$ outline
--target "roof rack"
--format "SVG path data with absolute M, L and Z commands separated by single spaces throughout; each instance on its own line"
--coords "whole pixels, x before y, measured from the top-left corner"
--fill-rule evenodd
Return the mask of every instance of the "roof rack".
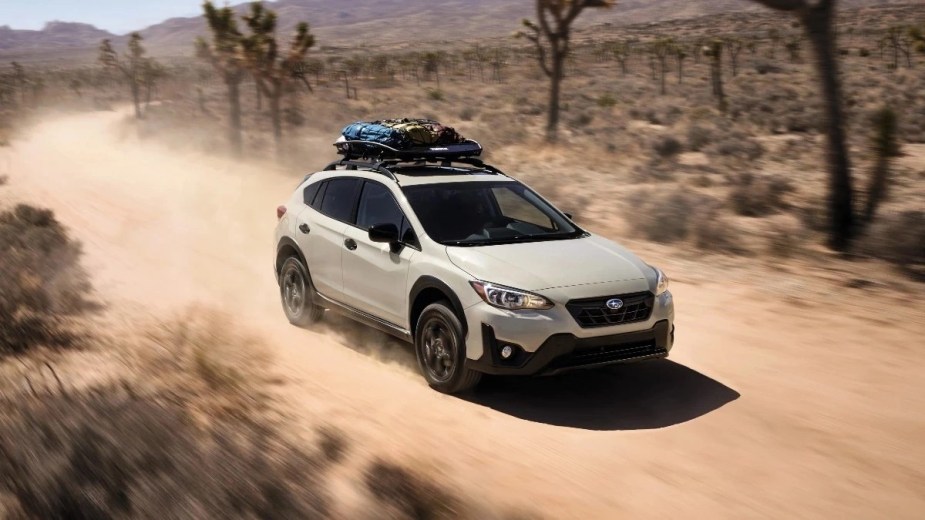
M 341 166 L 348 170 L 366 169 L 383 174 L 397 183 L 396 169 L 403 168 L 426 166 L 428 164 L 438 163 L 441 168 L 453 168 L 454 164 L 468 166 L 497 175 L 507 176 L 504 172 L 483 162 L 481 159 L 473 157 L 461 157 L 456 159 L 432 158 L 371 160 L 354 160 L 345 158 L 328 164 L 323 171 L 332 171 Z

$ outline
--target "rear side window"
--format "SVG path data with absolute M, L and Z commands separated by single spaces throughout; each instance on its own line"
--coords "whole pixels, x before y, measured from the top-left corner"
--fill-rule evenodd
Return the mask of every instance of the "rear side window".
M 322 182 L 317 182 L 306 187 L 303 192 L 304 196 L 304 205 L 312 206 L 321 186 Z
M 323 194 L 320 211 L 324 214 L 332 218 L 343 222 L 352 223 L 360 187 L 361 183 L 359 179 L 335 179 L 328 182 Z

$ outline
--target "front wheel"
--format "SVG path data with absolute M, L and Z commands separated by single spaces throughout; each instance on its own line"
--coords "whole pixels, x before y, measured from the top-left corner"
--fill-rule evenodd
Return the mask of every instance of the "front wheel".
M 461 323 L 446 303 L 433 303 L 425 308 L 418 321 L 415 333 L 415 350 L 420 369 L 431 387 L 441 392 L 449 394 L 461 393 L 473 389 L 481 379 L 481 373 L 471 370 L 465 366 L 466 357 L 464 340 Z
M 312 285 L 306 269 L 298 258 L 290 257 L 284 263 L 280 272 L 280 293 L 283 309 L 289 321 L 294 325 L 302 327 L 309 327 L 319 321 L 322 317 L 324 312 L 323 308 L 314 304 L 312 298 Z

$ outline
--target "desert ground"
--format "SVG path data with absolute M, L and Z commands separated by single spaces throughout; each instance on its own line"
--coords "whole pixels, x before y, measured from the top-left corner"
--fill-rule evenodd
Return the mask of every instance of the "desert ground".
M 336 320 L 323 331 L 295 330 L 282 319 L 271 269 L 273 210 L 299 177 L 274 165 L 226 160 L 138 140 L 119 111 L 57 117 L 37 125 L 1 156 L 11 182 L 1 193 L 5 204 L 23 200 L 52 208 L 85 245 L 85 262 L 106 305 L 106 321 L 120 326 L 153 315 L 176 312 L 194 304 L 216 308 L 254 329 L 270 348 L 273 372 L 282 377 L 274 391 L 283 406 L 288 434 L 298 437 L 323 422 L 340 428 L 359 446 L 350 457 L 361 460 L 380 456 L 413 462 L 481 501 L 556 518 L 701 516 L 770 517 L 918 518 L 925 509 L 922 433 L 925 429 L 925 399 L 920 338 L 925 331 L 921 286 L 900 281 L 884 266 L 831 264 L 822 258 L 769 265 L 753 260 L 705 258 L 684 249 L 629 242 L 648 260 L 671 272 L 678 308 L 678 340 L 670 360 L 615 368 L 600 372 L 536 379 L 493 380 L 466 399 L 429 392 L 404 347 Z M 348 489 L 356 463 L 346 465 L 341 486 Z M 344 517 L 351 517 L 348 492 L 339 506 Z M 621 240 L 604 226 L 599 231 Z
M 229 456 L 180 454 L 171 467 L 216 467 L 217 495 L 231 490 L 279 504 L 273 482 L 300 496 L 287 508 L 230 513 L 179 504 L 172 514 L 191 517 L 468 518 L 922 518 L 925 513 L 925 300 L 925 94 L 925 57 L 893 62 L 888 48 L 877 48 L 884 30 L 898 22 L 925 23 L 925 11 L 903 5 L 846 11 L 839 20 L 853 174 L 861 197 L 874 164 L 872 115 L 887 106 L 897 112 L 900 152 L 890 158 L 890 188 L 875 220 L 845 252 L 825 247 L 825 166 L 817 84 L 806 41 L 787 51 L 799 31 L 774 13 L 743 14 L 628 27 L 596 26 L 579 30 L 564 89 L 560 142 L 547 144 L 542 137 L 547 83 L 522 40 L 440 41 L 436 72 L 401 44 L 377 54 L 365 48 L 318 48 L 312 93 L 294 81 L 286 89 L 284 140 L 274 146 L 265 99 L 258 102 L 252 81 L 243 84 L 244 154 L 228 151 L 225 88 L 213 70 L 189 56 L 168 59 L 140 120 L 134 117 L 125 83 L 80 53 L 26 56 L 25 68 L 44 85 L 0 104 L 0 214 L 23 203 L 50 210 L 82 249 L 81 263 L 92 281 L 93 313 L 72 323 L 91 338 L 73 349 L 37 345 L 34 352 L 0 355 L 0 499 L 0 516 L 42 516 L 35 511 L 65 511 L 75 493 L 98 505 L 106 470 L 126 480 L 118 470 L 93 468 L 77 493 L 38 460 L 62 458 L 83 479 L 84 454 L 108 445 L 143 466 L 159 455 L 139 447 L 92 423 L 104 423 L 109 405 L 89 409 L 84 422 L 67 414 L 84 397 L 118 393 L 114 417 L 141 401 L 184 410 L 176 431 L 202 431 Z M 677 339 L 669 359 L 544 378 L 489 378 L 472 394 L 448 397 L 426 387 L 410 347 L 330 314 L 313 331 L 294 328 L 285 321 L 273 272 L 275 210 L 305 175 L 336 159 L 331 143 L 345 123 L 400 115 L 436 117 L 486 145 L 486 159 L 545 194 L 586 228 L 623 244 L 669 274 L 677 312 Z M 736 72 L 724 61 L 728 108 L 722 112 L 710 92 L 709 60 L 691 55 L 665 69 L 667 93 L 659 94 L 659 67 L 645 48 L 667 34 L 693 48 L 716 32 L 755 42 L 753 50 L 743 45 Z M 90 442 L 52 449 L 41 413 L 83 435 Z M 127 484 L 138 517 L 154 516 L 142 499 L 158 486 L 183 486 L 155 479 Z M 141 420 L 125 430 L 147 442 L 164 425 Z M 228 428 L 262 432 L 252 449 L 274 457 L 255 456 Z M 614 46 L 632 42 L 625 72 L 614 56 Z M 19 285 L 41 285 L 57 274 L 31 273 Z M 781 42 L 768 41 L 768 28 L 780 29 Z M 13 478 L 35 465 L 32 480 Z M 16 428 L 37 434 L 33 445 Z M 345 77 L 356 91 L 345 97 Z M 227 451 L 223 434 L 237 439 Z

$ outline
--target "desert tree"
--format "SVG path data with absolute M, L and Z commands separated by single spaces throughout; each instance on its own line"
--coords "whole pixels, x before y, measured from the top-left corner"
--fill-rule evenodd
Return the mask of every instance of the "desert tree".
M 728 53 L 733 77 L 738 76 L 739 64 L 739 57 L 742 51 L 747 46 L 745 41 L 741 38 L 737 37 L 727 37 L 725 40 L 725 47 Z
M 146 111 L 149 106 L 152 98 L 152 94 L 157 91 L 159 82 L 167 76 L 167 70 L 158 62 L 152 58 L 146 58 L 142 65 L 141 80 L 145 90 L 145 105 Z
M 678 44 L 673 46 L 672 50 L 677 63 L 677 68 L 678 82 L 679 84 L 683 83 L 684 73 L 684 61 L 689 57 L 686 46 L 682 44 Z
M 724 41 L 720 39 L 714 39 L 706 44 L 703 48 L 703 55 L 709 59 L 710 65 L 711 87 L 713 96 L 717 101 L 718 107 L 720 111 L 725 112 L 727 107 L 722 73 Z
M 846 141 L 844 109 L 842 99 L 842 89 L 837 56 L 834 22 L 837 0 L 752 0 L 778 11 L 790 12 L 797 16 L 803 27 L 813 49 L 824 102 L 827 157 L 829 176 L 829 197 L 830 245 L 839 250 L 847 249 L 855 232 L 854 191 L 852 186 L 851 167 Z
M 790 63 L 799 63 L 801 60 L 802 40 L 799 35 L 792 35 L 785 43 L 785 48 L 787 51 Z
M 282 139 L 282 121 L 281 100 L 288 82 L 292 79 L 294 71 L 304 61 L 308 50 L 315 45 L 315 37 L 310 33 L 308 23 L 302 22 L 298 24 L 288 50 L 285 54 L 281 55 L 276 37 L 277 21 L 277 14 L 264 6 L 261 2 L 253 2 L 249 13 L 243 18 L 251 33 L 241 40 L 247 66 L 253 75 L 263 95 L 267 98 L 269 104 L 275 142 L 279 145 Z
M 212 34 L 211 42 L 199 37 L 196 43 L 197 56 L 209 62 L 220 77 L 226 87 L 229 106 L 229 138 L 233 151 L 239 154 L 242 150 L 242 132 L 240 94 L 240 85 L 248 73 L 241 50 L 242 35 L 238 28 L 234 11 L 229 7 L 217 9 L 211 1 L 206 1 L 203 5 L 205 19 Z
M 782 38 L 780 31 L 775 28 L 773 28 L 768 31 L 769 49 L 769 59 L 775 59 L 778 46 L 781 44 Z
M 22 104 L 25 105 L 26 101 L 27 85 L 29 80 L 24 66 L 14 60 L 11 64 L 12 71 L 11 78 L 13 90 L 14 89 L 19 91 Z
M 872 118 L 873 133 L 871 141 L 871 148 L 876 161 L 870 178 L 863 218 L 863 223 L 868 224 L 873 221 L 876 211 L 880 204 L 887 197 L 888 178 L 890 171 L 890 160 L 901 153 L 897 139 L 898 125 L 898 118 L 896 112 L 891 107 L 884 107 L 876 112 Z
M 649 50 L 654 59 L 653 64 L 655 65 L 654 69 L 656 77 L 659 82 L 659 89 L 660 95 L 666 95 L 667 91 L 666 80 L 669 68 L 668 63 L 668 58 L 674 51 L 675 45 L 672 39 L 668 38 L 660 38 L 652 43 Z
M 912 62 L 911 56 L 914 43 L 914 29 L 900 26 L 894 26 L 888 28 L 881 41 L 881 48 L 890 50 L 892 57 L 891 70 L 897 70 L 900 66 L 900 56 L 902 55 L 905 59 L 908 68 L 912 68 Z
M 504 47 L 496 47 L 489 52 L 489 59 L 492 71 L 491 78 L 492 76 L 492 81 L 499 83 L 504 83 L 504 78 L 503 73 L 508 64 L 509 53 Z
M 110 39 L 104 39 L 99 48 L 98 60 L 106 69 L 118 71 L 128 83 L 133 100 L 136 118 L 142 118 L 141 103 L 141 90 L 144 83 L 145 68 L 148 66 L 150 59 L 145 56 L 146 52 L 142 44 L 143 37 L 136 32 L 129 35 L 128 50 L 124 57 L 120 57 L 113 47 Z
M 543 72 L 550 80 L 550 92 L 546 136 L 547 140 L 553 142 L 557 140 L 560 115 L 561 84 L 565 74 L 565 63 L 570 53 L 571 33 L 572 24 L 586 8 L 608 8 L 616 4 L 615 0 L 536 0 L 536 21 L 524 19 L 522 23 L 526 30 L 517 33 L 517 36 L 526 38 L 535 45 L 537 60 Z
M 621 74 L 625 76 L 628 72 L 628 61 L 631 55 L 631 43 L 627 41 L 618 41 L 612 43 L 610 47 L 612 56 L 620 65 Z

